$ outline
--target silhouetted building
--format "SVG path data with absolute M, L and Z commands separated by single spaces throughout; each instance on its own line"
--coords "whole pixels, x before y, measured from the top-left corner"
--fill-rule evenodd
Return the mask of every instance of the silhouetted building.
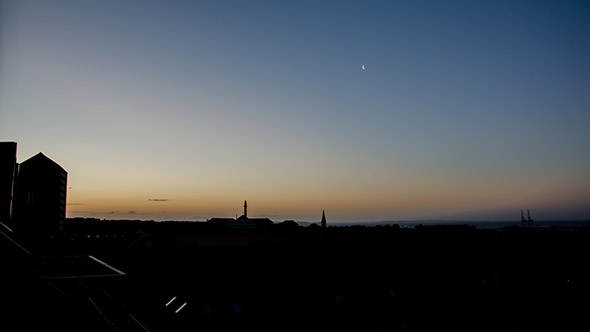
M 21 228 L 50 231 L 62 230 L 65 219 L 66 207 L 67 173 L 61 166 L 41 153 L 40 153 L 19 164 L 18 169 L 18 183 L 16 187 L 16 193 L 14 201 L 14 212 L 13 217 Z
M 212 218 L 207 221 L 212 224 L 217 226 L 228 227 L 234 229 L 243 230 L 266 229 L 274 222 L 268 218 L 249 218 L 247 215 L 247 201 L 244 201 L 244 206 L 243 215 L 235 219 L 231 218 Z
M 11 219 L 12 213 L 13 199 L 15 182 L 17 167 L 17 157 L 16 159 L 17 146 L 17 142 L 0 142 L 0 221 L 6 221 Z
M 321 225 L 322 229 L 325 229 L 326 227 L 326 223 L 325 210 L 323 210 L 322 214 Z
M 284 221 L 278 225 L 279 229 L 287 230 L 292 231 L 290 230 L 295 230 L 300 226 L 293 220 L 286 220 Z

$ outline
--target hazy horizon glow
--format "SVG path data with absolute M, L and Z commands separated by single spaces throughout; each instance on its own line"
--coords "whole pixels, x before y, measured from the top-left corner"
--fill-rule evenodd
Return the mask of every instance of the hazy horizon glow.
M 587 219 L 590 205 L 590 26 L 590 3 L 575 1 L 387 1 L 383 2 L 167 1 L 24 1 L 3 1 L 0 8 L 0 141 L 17 141 L 20 162 L 41 151 L 64 167 L 69 173 L 67 215 L 106 218 L 205 220 L 214 217 L 234 217 L 247 199 L 251 216 L 266 216 L 277 221 L 288 219 L 318 221 L 324 209 L 329 221 L 353 221 L 421 219 L 517 220 L 521 209 L 531 209 L 535 219 Z

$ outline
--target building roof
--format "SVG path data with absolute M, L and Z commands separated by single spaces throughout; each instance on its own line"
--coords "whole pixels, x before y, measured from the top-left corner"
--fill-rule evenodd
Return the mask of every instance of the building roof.
M 219 222 L 224 221 L 226 222 L 236 220 L 233 218 L 222 218 L 214 217 L 216 218 L 211 218 L 207 220 L 210 222 Z
M 67 171 L 57 163 L 48 157 L 43 154 L 44 153 L 39 152 L 39 153 L 32 157 L 22 162 L 21 161 L 21 165 L 40 165 L 57 168 L 62 171 L 67 173 Z
M 246 216 L 243 215 L 234 220 L 241 222 L 258 222 L 262 221 L 266 222 L 270 221 L 271 222 L 273 221 L 268 218 L 250 218 Z

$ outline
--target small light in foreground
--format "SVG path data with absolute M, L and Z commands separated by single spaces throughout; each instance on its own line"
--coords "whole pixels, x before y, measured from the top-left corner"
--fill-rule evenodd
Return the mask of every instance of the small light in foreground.
M 166 307 L 170 305 L 176 298 L 176 296 L 175 296 L 167 303 L 166 303 L 165 307 L 166 305 Z
M 176 313 L 177 313 L 187 305 L 187 302 L 186 302 L 178 308 L 175 312 Z
M 10 231 L 11 232 L 13 233 L 14 231 L 3 223 L 1 221 L 0 224 Z

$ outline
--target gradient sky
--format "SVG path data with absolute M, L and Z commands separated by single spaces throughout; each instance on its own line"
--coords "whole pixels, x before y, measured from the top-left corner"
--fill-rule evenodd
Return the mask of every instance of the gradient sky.
M 287 219 L 318 221 L 324 208 L 329 221 L 407 220 L 412 219 L 519 220 L 521 209 L 531 209 L 534 219 L 587 219 L 590 199 L 590 1 L 67 1 L 0 1 L 0 141 L 17 141 L 19 162 L 41 151 L 69 171 L 68 216 L 170 220 L 203 220 L 213 217 L 235 217 L 248 199 L 250 216 L 267 216 L 276 221 Z

